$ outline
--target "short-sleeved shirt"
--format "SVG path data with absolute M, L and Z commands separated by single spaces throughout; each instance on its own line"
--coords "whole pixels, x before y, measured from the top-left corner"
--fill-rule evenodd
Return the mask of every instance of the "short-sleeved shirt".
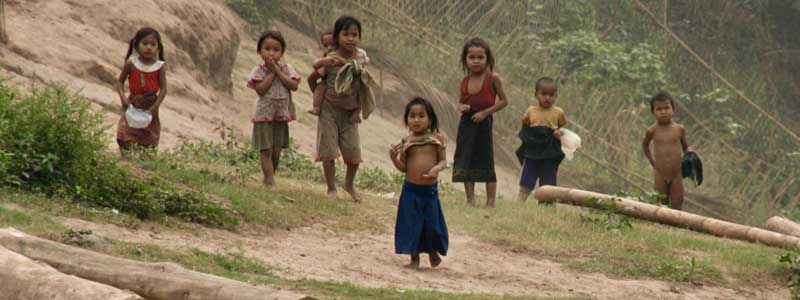
M 254 123 L 261 122 L 283 122 L 295 120 L 296 116 L 295 110 L 291 95 L 291 91 L 276 77 L 265 94 L 259 97 L 256 103 L 255 112 L 252 120 Z M 253 69 L 247 83 L 247 87 L 254 89 L 257 82 L 264 80 L 270 72 L 265 65 L 259 65 Z M 296 71 L 291 65 L 284 63 L 278 63 L 281 70 L 293 80 L 300 80 L 300 77 Z
M 566 125 L 567 121 L 564 111 L 560 107 L 552 106 L 549 108 L 543 108 L 539 106 L 532 106 L 527 109 L 522 118 L 522 123 L 531 127 L 542 126 L 548 127 L 556 130 Z
M 351 89 L 350 90 L 351 92 L 347 94 L 340 94 L 335 91 L 335 85 L 336 75 L 343 66 L 335 66 L 331 67 L 324 67 L 326 76 L 325 78 L 326 88 L 325 99 L 335 106 L 347 110 L 353 110 L 359 108 L 357 91 L 360 89 L 361 81 L 359 80 L 353 80 Z M 369 59 L 365 50 L 359 48 L 356 54 L 356 60 L 359 64 L 364 65 L 369 63 Z

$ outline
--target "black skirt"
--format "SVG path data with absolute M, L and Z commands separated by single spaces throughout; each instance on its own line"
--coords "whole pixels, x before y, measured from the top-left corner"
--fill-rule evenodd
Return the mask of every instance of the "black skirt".
M 471 119 L 475 112 L 468 112 L 462 114 L 459 124 L 457 135 L 453 171 L 452 182 L 497 182 L 495 171 L 493 149 L 493 132 L 492 130 L 493 120 L 491 116 L 478 123 L 473 122 Z

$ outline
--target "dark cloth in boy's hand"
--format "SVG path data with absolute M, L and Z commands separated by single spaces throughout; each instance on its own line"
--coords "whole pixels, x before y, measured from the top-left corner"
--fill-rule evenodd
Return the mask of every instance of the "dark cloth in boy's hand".
M 702 163 L 700 157 L 694 152 L 689 152 L 685 153 L 682 159 L 682 178 L 691 178 L 696 184 L 698 187 L 703 181 L 703 174 Z
M 515 152 L 521 164 L 527 159 L 533 160 L 548 159 L 556 159 L 563 158 L 564 154 L 561 148 L 561 143 L 559 139 L 554 136 L 554 130 L 546 126 L 536 126 L 532 127 L 523 125 L 518 135 L 522 143 L 521 147 Z

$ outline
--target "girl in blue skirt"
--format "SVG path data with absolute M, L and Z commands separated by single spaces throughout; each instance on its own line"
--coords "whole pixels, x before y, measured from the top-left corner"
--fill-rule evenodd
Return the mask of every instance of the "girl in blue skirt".
M 445 256 L 448 248 L 448 234 L 438 195 L 438 174 L 447 166 L 446 157 L 446 139 L 438 132 L 438 121 L 432 106 L 427 100 L 417 97 L 407 104 L 404 115 L 404 122 L 411 134 L 403 139 L 400 144 L 391 145 L 390 156 L 396 168 L 406 174 L 398 208 L 395 235 L 395 250 L 397 254 L 411 254 L 410 268 L 418 268 L 420 263 L 420 253 L 428 253 L 431 267 L 437 267 L 442 261 L 440 255 Z

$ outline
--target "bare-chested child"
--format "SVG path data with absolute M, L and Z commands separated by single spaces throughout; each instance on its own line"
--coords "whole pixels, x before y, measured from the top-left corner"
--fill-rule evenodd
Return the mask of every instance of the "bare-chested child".
M 656 191 L 667 196 L 661 199 L 662 204 L 669 204 L 671 208 L 681 210 L 683 201 L 684 190 L 682 179 L 681 165 L 683 154 L 689 151 L 684 127 L 672 121 L 674 110 L 674 100 L 669 94 L 662 92 L 657 94 L 650 99 L 651 111 L 657 122 L 648 128 L 642 143 L 644 153 L 654 169 L 655 180 L 654 185 Z M 653 151 L 651 154 L 650 145 L 652 141 Z
M 438 120 L 431 104 L 427 100 L 417 97 L 407 104 L 404 116 L 405 125 L 410 129 L 411 135 L 403 138 L 401 143 L 390 147 L 390 155 L 395 167 L 406 175 L 398 206 L 395 236 L 396 254 L 411 254 L 411 260 L 408 267 L 418 268 L 420 263 L 420 253 L 428 253 L 431 267 L 437 267 L 442 261 L 440 255 L 445 256 L 448 248 L 448 233 L 438 194 L 438 174 L 447 167 L 446 156 L 446 139 L 438 132 Z
M 321 34 L 320 41 L 322 43 L 323 51 L 319 59 L 316 60 L 312 65 L 314 70 L 307 78 L 308 85 L 313 94 L 313 107 L 307 112 L 318 117 L 321 105 L 326 89 L 326 85 L 324 78 L 326 75 L 324 66 L 340 65 L 341 63 L 331 58 L 327 58 L 328 53 L 335 51 L 333 32 L 331 29 Z M 365 50 L 357 47 L 357 56 L 363 61 L 365 65 L 369 63 L 369 58 Z M 322 81 L 318 82 L 319 79 L 323 79 Z

